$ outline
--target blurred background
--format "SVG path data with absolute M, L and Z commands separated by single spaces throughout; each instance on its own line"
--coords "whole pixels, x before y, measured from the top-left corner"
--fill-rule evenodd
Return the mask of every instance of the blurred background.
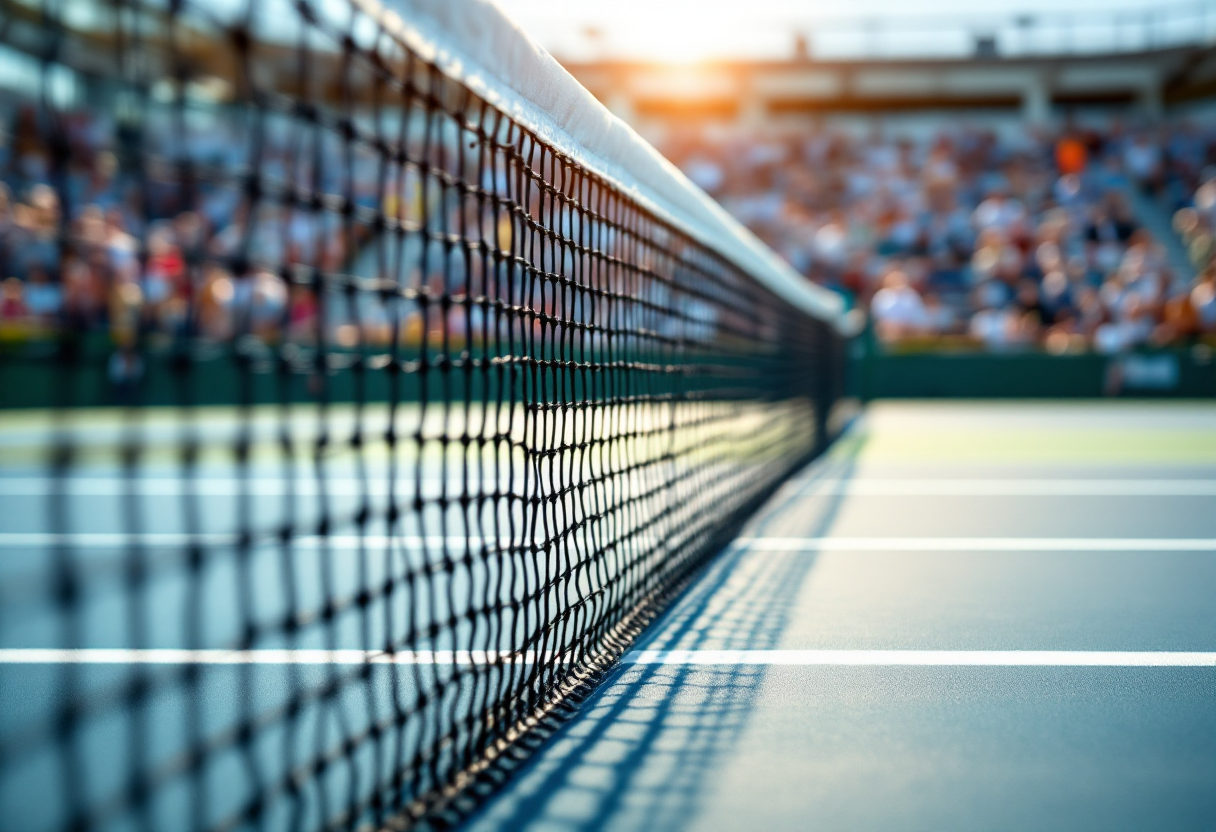
M 869 395 L 1062 395 L 1216 393 L 1210 367 L 1216 339 L 1216 4 L 1018 0 L 978 3 L 938 0 L 910 4 L 871 0 L 841 6 L 790 0 L 620 0 L 611 4 L 562 0 L 505 0 L 504 5 L 575 77 L 810 280 L 843 292 L 869 321 L 856 380 Z
M 853 387 L 862 397 L 916 395 L 1216 395 L 1216 242 L 1216 3 L 1013 0 L 980 4 L 945 0 L 908 4 L 871 0 L 842 7 L 790 0 L 502 0 L 506 10 L 592 92 L 808 279 L 846 295 L 862 333 L 853 346 Z M 67 60 L 44 72 L 39 44 L 22 33 L 38 28 L 37 6 L 21 1 L 4 21 L 0 54 L 0 346 L 27 345 L 64 326 L 80 332 L 103 331 L 120 346 L 132 334 L 179 329 L 189 307 L 198 333 L 223 341 L 244 317 L 264 340 L 313 332 L 317 309 L 308 291 L 292 291 L 271 271 L 237 282 L 217 269 L 197 287 L 185 278 L 184 252 L 201 241 L 218 254 L 249 245 L 238 189 L 200 185 L 200 211 L 174 208 L 175 189 L 151 167 L 130 176 L 120 108 L 104 116 L 85 105 L 93 93 Z M 258 217 L 254 248 L 272 251 L 266 258 L 359 269 L 360 240 L 346 231 L 339 216 Z M 245 153 L 238 127 L 215 118 L 189 139 L 188 154 L 221 167 L 239 165 Z M 350 191 L 357 202 L 375 206 L 377 171 L 371 157 L 352 160 Z M 192 82 L 189 98 L 222 108 L 229 72 L 215 59 L 212 82 Z M 168 105 L 159 124 L 151 117 L 140 139 L 172 157 L 177 134 Z M 283 164 L 286 140 L 270 124 L 261 163 Z M 87 33 L 93 4 L 72 0 L 65 17 Z M 51 183 L 56 154 L 71 160 L 66 183 Z M 151 89 L 141 109 L 174 99 L 174 89 Z M 64 227 L 79 243 L 65 262 L 58 240 Z M 346 167 L 331 165 L 318 176 L 345 177 Z M 335 320 L 333 339 L 340 345 L 351 337 Z M 118 357 L 110 375 L 131 372 Z M 55 123 L 35 103 L 51 102 Z

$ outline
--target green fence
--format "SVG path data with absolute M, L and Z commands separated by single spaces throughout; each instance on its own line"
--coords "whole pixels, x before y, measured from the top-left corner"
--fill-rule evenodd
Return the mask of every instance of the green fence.
M 148 354 L 137 383 L 127 386 L 116 384 L 108 339 L 80 345 L 87 360 L 62 361 L 58 346 L 50 342 L 0 350 L 0 408 L 31 408 L 115 405 L 134 400 L 147 404 L 231 404 L 237 401 L 256 403 L 311 400 L 321 397 L 331 401 L 394 399 L 411 400 L 420 396 L 423 380 L 416 371 L 397 374 L 395 397 L 388 373 L 363 372 L 352 356 L 329 355 L 330 366 L 320 369 L 306 353 L 291 362 L 265 348 L 243 351 L 217 348 L 213 356 L 174 357 L 164 352 Z M 863 337 L 852 342 L 848 370 L 848 392 L 864 400 L 886 398 L 977 398 L 1216 397 L 1216 364 L 1211 347 L 1200 345 L 1185 349 L 1137 352 L 1114 357 L 1090 354 L 1055 356 L 1039 352 L 999 354 L 971 352 L 896 352 L 882 349 Z M 463 389 L 459 374 L 445 382 L 437 372 L 426 381 L 428 399 L 493 397 L 495 390 Z M 698 389 L 696 367 L 689 366 L 679 385 L 686 391 Z M 550 380 L 538 377 L 537 382 L 547 390 Z
M 784 369 L 775 350 L 745 352 L 739 345 L 681 356 L 614 348 L 610 373 L 560 370 L 555 355 L 508 355 L 482 344 L 443 355 L 430 350 L 425 359 L 417 348 L 404 357 L 379 350 L 317 350 L 300 346 L 271 347 L 252 338 L 225 344 L 191 343 L 178 353 L 168 344 L 145 348 L 126 365 L 105 334 L 0 345 L 0 409 L 94 407 L 138 404 L 151 406 L 297 403 L 311 401 L 493 401 L 503 396 L 519 401 L 543 402 L 618 399 L 656 395 L 733 397 L 745 388 L 728 383 L 758 373 L 767 381 L 775 400 L 805 388 L 804 380 Z
M 1216 366 L 1211 349 L 1202 345 L 1187 349 L 1137 352 L 1115 356 L 1088 354 L 1058 356 L 1035 352 L 1008 354 L 974 353 L 895 353 L 869 348 L 860 340 L 854 343 L 851 386 L 855 395 L 864 399 L 893 398 L 1091 398 L 1109 396 L 1136 397 L 1216 397 Z

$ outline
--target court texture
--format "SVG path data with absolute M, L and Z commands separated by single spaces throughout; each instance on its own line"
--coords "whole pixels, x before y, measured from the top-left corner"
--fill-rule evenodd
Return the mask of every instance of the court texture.
M 626 658 L 582 712 L 469 827 L 476 830 L 1075 830 L 1216 829 L 1216 408 L 1209 404 L 921 403 L 872 404 L 826 457 L 790 481 L 734 544 Z
M 465 827 L 475 831 L 520 830 L 1214 829 L 1216 820 L 1216 406 L 1205 403 L 907 403 L 875 403 L 860 414 L 826 455 L 791 479 L 629 652 L 556 734 Z M 69 655 L 39 654 L 56 625 L 53 601 L 35 599 L 0 613 L 0 731 L 15 733 L 44 717 Z M 37 510 L 46 484 L 30 473 L 43 429 L 33 414 L 7 414 L 0 493 L 0 576 L 14 577 L 56 546 Z M 171 654 L 182 586 L 167 580 L 149 604 L 147 628 L 162 651 L 118 651 L 77 670 L 80 691 L 123 672 L 123 661 L 192 661 Z M 68 496 L 77 542 L 93 540 L 102 560 L 108 534 L 126 526 L 104 480 L 121 476 L 95 467 Z M 267 706 L 292 685 L 324 683 L 333 654 L 270 660 L 241 694 Z M 201 723 L 216 726 L 238 718 L 232 662 L 202 660 Z M 10 817 L 52 818 L 38 807 L 38 783 L 54 761 L 34 761 L 6 783 Z M 118 718 L 82 740 L 81 751 L 98 770 L 131 739 Z M 142 729 L 151 748 L 184 743 L 177 709 L 150 710 Z M 88 638 L 93 647 L 123 642 L 118 608 L 90 612 Z M 239 600 L 203 587 L 208 622 L 220 637 Z M 237 757 L 214 776 L 236 785 L 212 792 L 217 804 L 239 799 L 244 769 Z M 223 528 L 240 508 L 218 495 L 201 531 Z M 147 518 L 146 534 L 177 521 L 166 501 L 165 516 Z M 98 454 L 115 441 L 102 424 L 94 434 Z M 273 771 L 275 750 L 268 748 L 259 765 Z M 245 485 L 246 494 L 261 494 L 256 478 Z

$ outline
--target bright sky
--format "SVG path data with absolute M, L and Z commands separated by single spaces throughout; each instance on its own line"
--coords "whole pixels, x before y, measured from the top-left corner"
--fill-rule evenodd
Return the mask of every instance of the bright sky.
M 796 33 L 810 34 L 812 52 L 824 56 L 863 52 L 946 52 L 969 49 L 973 34 L 1006 31 L 1019 36 L 1013 20 L 1019 16 L 1032 20 L 1044 40 L 1072 38 L 1077 48 L 1103 48 L 1104 43 L 1141 37 L 1152 26 L 1166 38 L 1181 38 L 1216 25 L 1216 3 L 1185 0 L 918 0 L 914 5 L 898 0 L 850 0 L 846 4 L 824 0 L 498 0 L 499 4 L 537 40 L 558 57 L 577 60 L 608 56 L 680 61 L 722 57 L 786 57 L 791 54 Z

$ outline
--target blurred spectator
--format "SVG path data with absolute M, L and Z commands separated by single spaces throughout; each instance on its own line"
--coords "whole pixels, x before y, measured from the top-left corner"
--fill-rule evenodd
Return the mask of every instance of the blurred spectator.
M 846 293 L 863 309 L 870 309 L 880 338 L 965 341 L 995 349 L 1114 350 L 1216 340 L 1216 134 L 1211 125 L 1174 124 L 1132 131 L 1115 124 L 1102 131 L 1070 125 L 1060 133 L 947 129 L 915 139 L 886 136 L 876 130 L 861 139 L 823 128 L 788 137 L 673 135 L 664 150 L 691 177 L 807 278 Z M 460 336 L 469 323 L 462 311 L 420 318 L 414 305 L 398 303 L 396 327 L 383 300 L 368 292 L 342 293 L 340 280 L 296 282 L 316 268 L 327 275 L 376 280 L 388 266 L 376 254 L 371 226 L 333 207 L 291 206 L 265 198 L 251 205 L 235 174 L 248 161 L 240 127 L 223 111 L 201 111 L 188 136 L 149 120 L 137 171 L 113 121 L 85 111 L 61 113 L 72 154 L 66 169 L 53 170 L 45 121 L 33 105 L 12 105 L 0 115 L 6 122 L 9 154 L 0 158 L 0 315 L 8 331 L 32 337 L 56 328 L 109 334 L 120 345 L 173 337 L 365 344 L 386 342 L 395 330 L 415 343 L 439 330 Z M 355 145 L 350 160 L 317 169 L 295 149 L 290 122 L 270 120 L 264 127 L 260 160 L 269 178 L 307 194 L 350 195 L 358 217 L 379 210 L 412 224 L 437 207 L 416 180 L 395 185 L 402 193 L 386 193 L 375 151 Z M 1189 282 L 1170 268 L 1160 243 L 1140 227 L 1127 195 L 1139 187 L 1167 206 L 1199 279 Z M 216 174 L 182 183 L 177 158 Z M 342 138 L 318 138 L 317 157 L 338 149 Z M 456 205 L 447 226 L 478 225 Z M 510 222 L 497 235 L 509 245 Z
M 712 141 L 692 134 L 674 138 L 664 150 L 769 245 L 812 280 L 847 293 L 858 306 L 872 310 L 876 333 L 885 340 L 967 339 L 992 349 L 1044 348 L 1054 352 L 1119 351 L 1145 344 L 1163 346 L 1211 336 L 1197 309 L 1216 315 L 1206 282 L 1189 285 L 1170 269 L 1160 242 L 1141 228 L 1129 200 L 1130 187 L 1145 190 L 1178 213 L 1174 225 L 1200 272 L 1216 253 L 1216 128 L 1187 125 L 1128 131 L 1114 123 L 1107 131 L 1069 126 L 1058 135 L 1010 131 L 1003 136 L 972 129 L 945 129 L 921 139 L 887 138 L 876 132 L 860 139 L 822 128 L 785 139 L 737 137 Z
M 883 287 L 874 296 L 871 309 L 879 336 L 889 340 L 926 333 L 929 328 L 930 316 L 920 295 L 909 283 L 907 276 L 899 271 L 893 271 L 883 280 Z
M 62 295 L 60 286 L 51 282 L 46 270 L 40 267 L 34 267 L 29 271 L 24 294 L 27 314 L 35 321 L 45 324 L 55 323 L 58 319 L 62 304 Z
M 1134 182 L 1144 189 L 1155 189 L 1161 185 L 1162 169 L 1162 149 L 1145 133 L 1140 133 L 1129 141 L 1124 151 L 1124 159 L 1125 169 Z
M 85 110 L 59 113 L 55 120 L 68 134 L 71 157 L 59 170 L 52 169 L 47 130 L 51 124 L 34 105 L 20 104 L 6 114 L 10 153 L 0 159 L 0 317 L 15 338 L 65 328 L 81 333 L 106 331 L 124 350 L 137 350 L 143 337 L 182 336 L 221 340 L 250 335 L 271 343 L 287 337 L 315 340 L 321 302 L 313 285 L 288 290 L 282 275 L 296 264 L 363 278 L 376 278 L 382 261 L 363 255 L 361 247 L 373 237 L 369 228 L 324 208 L 290 210 L 264 199 L 251 208 L 240 189 L 232 186 L 235 167 L 245 163 L 240 131 L 223 111 L 200 112 L 195 134 L 183 136 L 150 118 L 139 156 L 124 153 L 115 123 Z M 262 156 L 266 175 L 288 180 L 294 170 L 298 188 L 351 196 L 362 209 L 377 209 L 383 187 L 375 154 L 360 148 L 349 161 L 316 172 L 293 156 L 292 126 L 286 121 L 266 126 Z M 330 338 L 352 318 L 372 316 L 379 301 L 362 296 L 335 304 L 325 317 Z M 176 165 L 163 161 L 185 157 L 213 174 L 192 182 L 190 204 Z M 379 340 L 390 338 L 391 328 L 381 319 L 374 331 Z M 130 366 L 129 356 L 115 365 Z M 137 157 L 141 169 L 129 169 Z
M 11 322 L 23 321 L 27 313 L 27 308 L 24 295 L 24 284 L 17 278 L 11 277 L 4 280 L 0 287 L 0 321 Z
M 1190 301 L 1200 329 L 1205 332 L 1216 332 L 1216 265 L 1209 265 L 1206 271 L 1190 294 Z
M 1062 176 L 1078 176 L 1085 172 L 1088 162 L 1088 152 L 1085 144 L 1081 137 L 1071 130 L 1060 137 L 1056 145 L 1055 152 L 1056 166 Z
M 1210 170 L 1210 178 L 1196 189 L 1191 204 L 1178 210 L 1174 217 L 1173 226 L 1185 245 L 1191 262 L 1198 271 L 1205 271 L 1216 258 L 1216 170 Z

